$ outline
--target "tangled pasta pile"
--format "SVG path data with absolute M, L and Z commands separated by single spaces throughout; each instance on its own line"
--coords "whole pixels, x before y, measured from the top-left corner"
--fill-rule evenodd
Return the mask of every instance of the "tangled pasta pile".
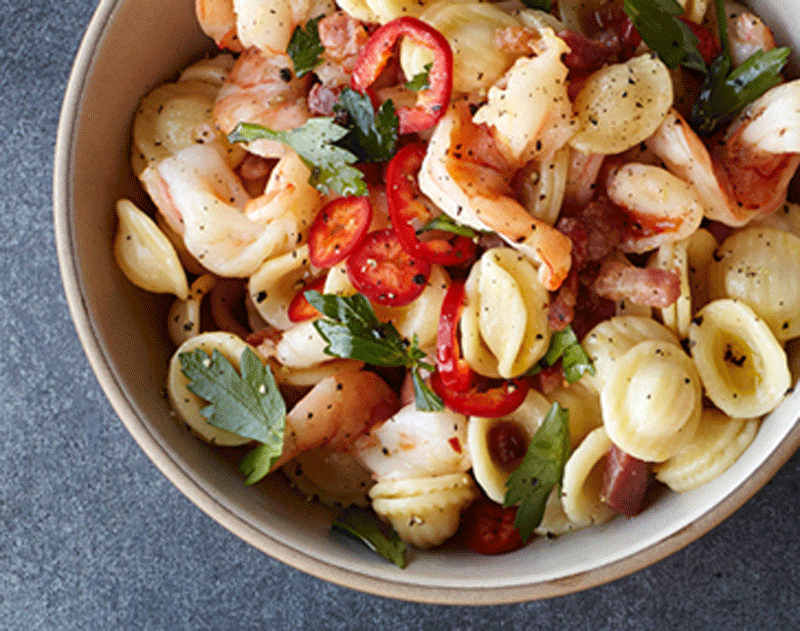
M 521 547 L 532 534 L 553 535 L 639 512 L 654 480 L 678 492 L 696 488 L 728 468 L 746 450 L 758 431 L 759 419 L 779 405 L 793 384 L 785 344 L 800 335 L 800 207 L 785 200 L 800 159 L 800 83 L 780 76 L 787 55 L 759 18 L 737 3 L 706 0 L 546 1 L 530 3 L 459 0 L 260 0 L 196 0 L 197 19 L 223 52 L 194 64 L 143 98 L 133 124 L 132 166 L 156 208 L 155 221 L 127 199 L 117 203 L 116 259 L 130 281 L 146 290 L 176 295 L 167 326 L 177 349 L 168 369 L 168 394 L 174 413 L 203 440 L 223 447 L 248 447 L 241 466 L 250 484 L 279 468 L 299 490 L 330 505 L 369 507 L 405 541 L 420 547 L 438 546 L 461 529 L 468 546 L 492 554 Z

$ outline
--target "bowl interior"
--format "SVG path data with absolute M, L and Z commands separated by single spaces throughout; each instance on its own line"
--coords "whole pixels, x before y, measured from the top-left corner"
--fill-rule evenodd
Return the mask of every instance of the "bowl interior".
M 165 369 L 172 350 L 164 323 L 169 301 L 132 287 L 114 263 L 111 246 L 115 225 L 113 206 L 124 195 L 143 205 L 148 203 L 129 167 L 130 124 L 139 99 L 156 84 L 175 77 L 179 70 L 214 48 L 196 27 L 191 0 L 102 0 L 81 47 L 65 98 L 57 146 L 55 173 L 55 221 L 62 277 L 76 326 L 96 374 L 122 420 L 156 465 L 191 499 L 222 524 L 258 548 L 294 566 L 331 581 L 384 595 L 423 601 L 459 603 L 500 602 L 529 599 L 569 592 L 613 579 L 658 560 L 704 533 L 752 495 L 792 453 L 800 440 L 798 391 L 764 422 L 755 442 L 738 462 L 720 477 L 692 493 L 668 494 L 635 520 L 617 519 L 608 524 L 552 540 L 540 539 L 518 552 L 498 557 L 484 557 L 452 549 L 418 554 L 403 572 L 355 544 L 328 533 L 332 512 L 307 503 L 276 478 L 247 489 L 233 467 L 173 421 L 164 395 Z M 794 0 L 763 0 L 750 3 L 774 29 L 778 42 L 800 48 L 800 31 L 789 27 L 800 23 L 800 5 Z M 796 72 L 800 58 L 795 50 L 791 61 Z

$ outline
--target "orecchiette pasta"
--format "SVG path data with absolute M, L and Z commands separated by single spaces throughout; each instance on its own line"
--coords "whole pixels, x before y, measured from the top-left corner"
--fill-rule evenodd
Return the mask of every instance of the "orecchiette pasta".
M 421 548 L 427 548 L 439 545 L 454 535 L 459 525 L 461 511 L 478 496 L 474 483 L 469 475 L 461 473 L 454 473 L 433 477 L 383 481 L 372 487 L 369 494 L 372 501 L 372 507 L 379 516 L 390 522 L 403 540 Z
M 651 266 L 667 270 L 677 270 L 680 276 L 680 294 L 674 303 L 666 307 L 658 309 L 661 315 L 662 322 L 682 339 L 687 336 L 692 313 L 692 303 L 691 288 L 689 276 L 689 261 L 688 248 L 690 239 L 665 243 L 660 246 L 650 263 Z
M 528 260 L 511 248 L 495 248 L 485 252 L 478 263 L 473 266 L 465 285 L 466 305 L 461 323 L 461 338 L 464 357 L 476 372 L 491 377 L 514 377 L 528 370 L 547 350 L 551 334 L 548 324 L 548 292 L 538 280 L 536 271 Z
M 779 341 L 784 341 L 800 335 L 800 284 L 796 280 L 800 274 L 800 237 L 768 227 L 751 227 L 735 233 L 728 237 L 717 250 L 709 269 L 710 299 L 734 298 L 746 303 L 767 323 Z
M 211 274 L 205 274 L 195 279 L 191 286 L 188 298 L 184 300 L 179 299 L 174 302 L 168 314 L 167 324 L 169 333 L 173 343 L 179 346 L 188 340 L 198 335 L 201 329 L 201 300 L 214 286 L 216 279 Z
M 654 469 L 657 479 L 673 490 L 680 492 L 697 488 L 728 469 L 745 451 L 755 436 L 759 426 L 758 419 L 732 418 L 717 410 L 709 409 L 703 411 L 700 424 L 691 442 L 665 462 L 658 465 Z
M 219 429 L 209 423 L 200 411 L 208 405 L 188 389 L 189 379 L 182 373 L 179 356 L 200 348 L 211 356 L 214 350 L 220 352 L 238 371 L 240 357 L 245 348 L 251 348 L 237 336 L 226 332 L 209 332 L 192 337 L 179 347 L 173 355 L 168 368 L 167 383 L 167 394 L 172 409 L 180 421 L 184 423 L 198 436 L 206 442 L 222 446 L 240 446 L 249 443 L 251 439 Z
M 116 206 L 118 225 L 114 243 L 114 251 L 116 262 L 131 282 L 141 288 L 154 293 L 172 293 L 180 299 L 186 299 L 189 293 L 186 275 L 173 245 L 152 219 L 127 199 L 120 199 Z
M 599 427 L 587 435 L 569 457 L 565 466 L 562 485 L 561 500 L 564 512 L 570 521 L 577 526 L 582 527 L 606 522 L 614 516 L 615 512 L 601 501 L 606 456 L 611 448 L 612 444 L 604 428 Z
M 551 402 L 558 402 L 565 409 L 569 410 L 569 436 L 572 449 L 576 448 L 587 434 L 602 424 L 602 414 L 598 392 L 586 384 L 583 379 L 575 383 L 560 386 L 547 394 L 547 399 Z
M 305 244 L 289 252 L 266 261 L 248 280 L 248 291 L 253 304 L 260 315 L 267 323 L 276 328 L 282 330 L 290 328 L 293 324 L 288 316 L 288 307 L 305 282 L 319 273 L 311 264 L 308 255 L 308 245 Z
M 714 300 L 696 314 L 689 331 L 690 348 L 707 395 L 718 408 L 732 417 L 745 418 L 763 415 L 773 410 L 784 397 L 790 385 L 790 377 L 786 355 L 767 324 L 745 303 L 732 299 Z
M 473 474 L 478 484 L 489 498 L 502 504 L 506 491 L 505 483 L 511 472 L 509 468 L 493 458 L 492 433 L 501 429 L 505 425 L 512 425 L 512 431 L 521 431 L 524 436 L 525 444 L 529 443 L 544 418 L 550 409 L 551 403 L 535 390 L 531 390 L 520 407 L 511 414 L 500 418 L 470 417 L 468 427 L 468 446 L 471 457 Z
M 524 169 L 520 194 L 520 201 L 533 216 L 552 225 L 556 222 L 564 200 L 570 156 L 570 150 L 567 146 L 556 152 L 551 160 L 539 162 L 533 161 Z
M 576 529 L 576 525 L 569 519 L 565 513 L 561 499 L 560 488 L 556 487 L 552 491 L 546 502 L 543 516 L 540 525 L 536 528 L 535 533 L 540 536 L 555 537 L 566 533 Z
M 651 318 L 640 316 L 616 316 L 599 324 L 588 333 L 581 343 L 595 366 L 595 376 L 585 373 L 581 381 L 599 392 L 602 388 L 615 364 L 627 351 L 640 342 L 647 340 L 656 340 L 671 343 L 677 346 L 679 342 L 671 331 Z
M 652 134 L 665 118 L 673 100 L 672 82 L 667 67 L 654 55 L 642 55 L 622 64 L 609 65 L 591 75 L 578 94 L 574 105 L 578 118 L 577 131 L 570 141 L 570 145 L 586 153 L 614 154 L 625 151 L 643 141 Z
M 604 426 L 613 443 L 621 449 L 639 459 L 651 462 L 664 461 L 688 443 L 694 434 L 700 419 L 702 389 L 697 369 L 691 359 L 677 345 L 656 341 L 644 341 L 634 346 L 616 361 L 609 373 L 600 394 Z
M 687 251 L 689 270 L 689 279 L 691 303 L 693 313 L 699 310 L 710 301 L 708 285 L 708 270 L 718 244 L 714 236 L 706 229 L 700 228 L 689 238 Z
M 419 17 L 440 31 L 450 43 L 453 53 L 453 91 L 467 93 L 474 90 L 489 88 L 513 63 L 516 56 L 497 47 L 494 42 L 495 33 L 498 29 L 519 24 L 517 20 L 490 4 L 477 2 L 454 3 L 441 1 L 432 3 Z M 406 77 L 412 77 L 424 71 L 424 67 L 432 60 L 430 49 L 411 42 L 404 42 L 401 47 L 400 62 Z

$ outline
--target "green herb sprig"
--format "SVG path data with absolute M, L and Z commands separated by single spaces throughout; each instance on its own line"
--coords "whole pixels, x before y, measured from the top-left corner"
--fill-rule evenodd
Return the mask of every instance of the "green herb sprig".
M 324 51 L 324 47 L 320 40 L 318 26 L 323 15 L 307 21 L 305 28 L 298 24 L 293 32 L 286 51 L 293 63 L 296 76 L 301 77 L 311 71 L 320 61 L 320 56 Z
M 240 359 L 241 376 L 226 357 L 215 348 L 210 356 L 202 349 L 181 353 L 178 357 L 183 374 L 190 380 L 187 386 L 190 391 L 209 403 L 200 412 L 213 427 L 263 443 L 246 454 L 240 464 L 240 472 L 246 476 L 245 484 L 252 484 L 262 479 L 282 453 L 286 418 L 286 407 L 270 369 L 266 367 L 250 348 L 245 348 Z
M 333 294 L 322 294 L 316 290 L 303 293 L 310 304 L 325 316 L 314 321 L 314 326 L 326 343 L 325 353 L 336 357 L 356 359 L 375 366 L 397 367 L 401 366 L 411 369 L 415 390 L 416 408 L 422 411 L 439 411 L 445 408 L 440 397 L 434 393 L 424 381 L 419 372 L 421 368 L 432 371 L 436 368 L 424 361 L 425 353 L 419 349 L 415 338 L 409 343 L 403 338 L 391 322 L 380 322 L 366 297 L 358 293 L 351 296 L 340 296 Z
M 710 65 L 698 97 L 693 106 L 689 122 L 698 134 L 705 136 L 711 136 L 734 119 L 745 107 L 782 81 L 781 73 L 788 60 L 790 49 L 786 47 L 776 48 L 767 52 L 758 51 L 734 69 L 727 30 L 727 19 L 723 0 L 714 0 L 716 9 L 722 52 Z
M 564 330 L 556 332 L 552 335 L 548 350 L 544 357 L 527 372 L 525 376 L 534 376 L 545 368 L 553 366 L 560 359 L 562 363 L 562 369 L 564 376 L 568 383 L 575 383 L 586 373 L 595 375 L 595 368 L 590 358 L 579 342 L 571 326 L 567 326 Z
M 706 73 L 706 65 L 698 49 L 699 41 L 686 23 L 677 18 L 684 13 L 683 7 L 675 0 L 624 0 L 623 9 L 645 42 L 667 66 L 674 69 L 679 65 Z
M 408 552 L 406 544 L 401 540 L 397 532 L 378 518 L 373 512 L 355 507 L 350 507 L 332 525 L 331 529 L 356 539 L 402 569 L 408 565 Z
M 335 144 L 348 134 L 349 130 L 335 123 L 333 117 L 319 117 L 309 119 L 303 126 L 287 131 L 275 131 L 260 125 L 249 123 L 239 123 L 228 136 L 228 140 L 233 143 L 267 139 L 286 144 L 296 151 L 311 172 L 309 183 L 325 194 L 333 190 L 344 196 L 365 196 L 368 191 L 362 172 L 352 166 L 359 158 L 351 152 Z
M 556 483 L 560 485 L 570 446 L 569 429 L 569 412 L 555 402 L 534 435 L 522 462 L 511 474 L 506 482 L 507 489 L 504 499 L 504 507 L 519 505 L 514 523 L 524 542 L 530 539 L 542 520 L 547 500 Z
M 386 162 L 394 156 L 399 132 L 399 120 L 392 101 L 388 100 L 382 103 L 376 112 L 374 109 L 370 97 L 346 87 L 340 94 L 338 102 L 333 109 L 339 115 L 343 115 L 348 120 L 344 125 L 350 133 L 337 144 L 355 154 L 361 162 Z

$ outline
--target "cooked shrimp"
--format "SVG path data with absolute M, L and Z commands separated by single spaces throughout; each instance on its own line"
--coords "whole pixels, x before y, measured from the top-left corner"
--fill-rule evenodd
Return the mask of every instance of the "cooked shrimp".
M 776 44 L 772 32 L 760 18 L 738 3 L 727 1 L 725 7 L 731 54 L 734 65 L 738 66 L 758 51 L 766 52 L 775 48 Z
M 325 445 L 334 450 L 346 451 L 357 438 L 395 413 L 399 407 L 397 395 L 380 377 L 370 371 L 344 371 L 324 379 L 318 383 L 287 413 L 283 452 L 271 469 L 277 469 L 302 452 Z
M 603 154 L 584 153 L 570 146 L 570 160 L 568 168 L 564 200 L 564 204 L 572 204 L 584 207 L 591 199 L 596 187 L 596 182 L 605 158 Z
M 424 412 L 417 410 L 415 403 L 410 403 L 382 423 L 376 425 L 356 439 L 350 451 L 363 465 L 370 469 L 377 480 L 398 480 L 442 475 L 467 471 L 471 465 L 470 452 L 466 449 L 467 433 L 467 418 L 448 409 L 438 412 Z
M 311 73 L 299 79 L 294 74 L 292 61 L 288 55 L 282 52 L 263 51 L 256 48 L 249 48 L 241 54 L 219 92 L 213 108 L 213 117 L 218 127 L 227 135 L 241 122 L 256 123 L 277 131 L 287 131 L 303 125 L 310 117 L 306 98 L 311 84 Z M 284 144 L 269 140 L 258 140 L 248 144 L 248 151 L 267 158 L 280 157 L 288 150 Z
M 331 0 L 233 0 L 238 36 L 245 48 L 256 47 L 263 51 L 277 52 L 285 51 L 296 26 L 318 16 L 331 13 L 335 7 Z
M 459 222 L 478 230 L 496 232 L 510 245 L 520 251 L 538 265 L 538 278 L 548 290 L 556 290 L 568 274 L 571 263 L 571 240 L 546 223 L 531 216 L 514 197 L 509 183 L 513 175 L 513 169 L 499 152 L 494 141 L 485 129 L 470 120 L 468 105 L 463 101 L 456 101 L 438 124 L 432 136 L 419 175 L 420 188 L 439 208 Z
M 237 34 L 236 16 L 234 9 L 233 0 L 195 0 L 195 11 L 198 22 L 202 31 L 212 38 L 220 49 L 226 49 L 236 52 L 241 52 L 242 47 Z
M 496 141 L 498 148 L 509 162 L 520 168 L 533 159 L 548 160 L 567 142 L 574 132 L 572 120 L 572 105 L 568 97 L 566 78 L 569 70 L 560 59 L 569 51 L 567 44 L 548 27 L 540 31 L 521 27 L 508 27 L 501 32 L 522 31 L 527 47 L 535 56 L 518 58 L 514 64 L 488 92 L 487 103 L 478 110 L 473 118 L 474 123 L 487 125 Z
M 706 206 L 706 217 L 738 228 L 755 216 L 771 214 L 785 202 L 788 185 L 800 162 L 800 81 L 794 81 L 774 88 L 750 105 L 731 126 L 723 141 L 714 147 L 713 156 L 683 118 L 674 109 L 646 143 L 667 166 L 670 171 L 693 185 Z
M 213 142 L 189 147 L 148 167 L 141 178 L 160 212 L 171 219 L 188 250 L 206 268 L 220 276 L 243 277 L 252 275 L 267 258 L 286 252 L 300 240 L 315 211 L 315 207 L 294 207 L 287 202 L 292 198 L 286 196 L 282 214 L 273 211 L 269 216 L 252 219 L 245 213 L 250 197 Z M 292 153 L 286 159 L 292 159 Z

